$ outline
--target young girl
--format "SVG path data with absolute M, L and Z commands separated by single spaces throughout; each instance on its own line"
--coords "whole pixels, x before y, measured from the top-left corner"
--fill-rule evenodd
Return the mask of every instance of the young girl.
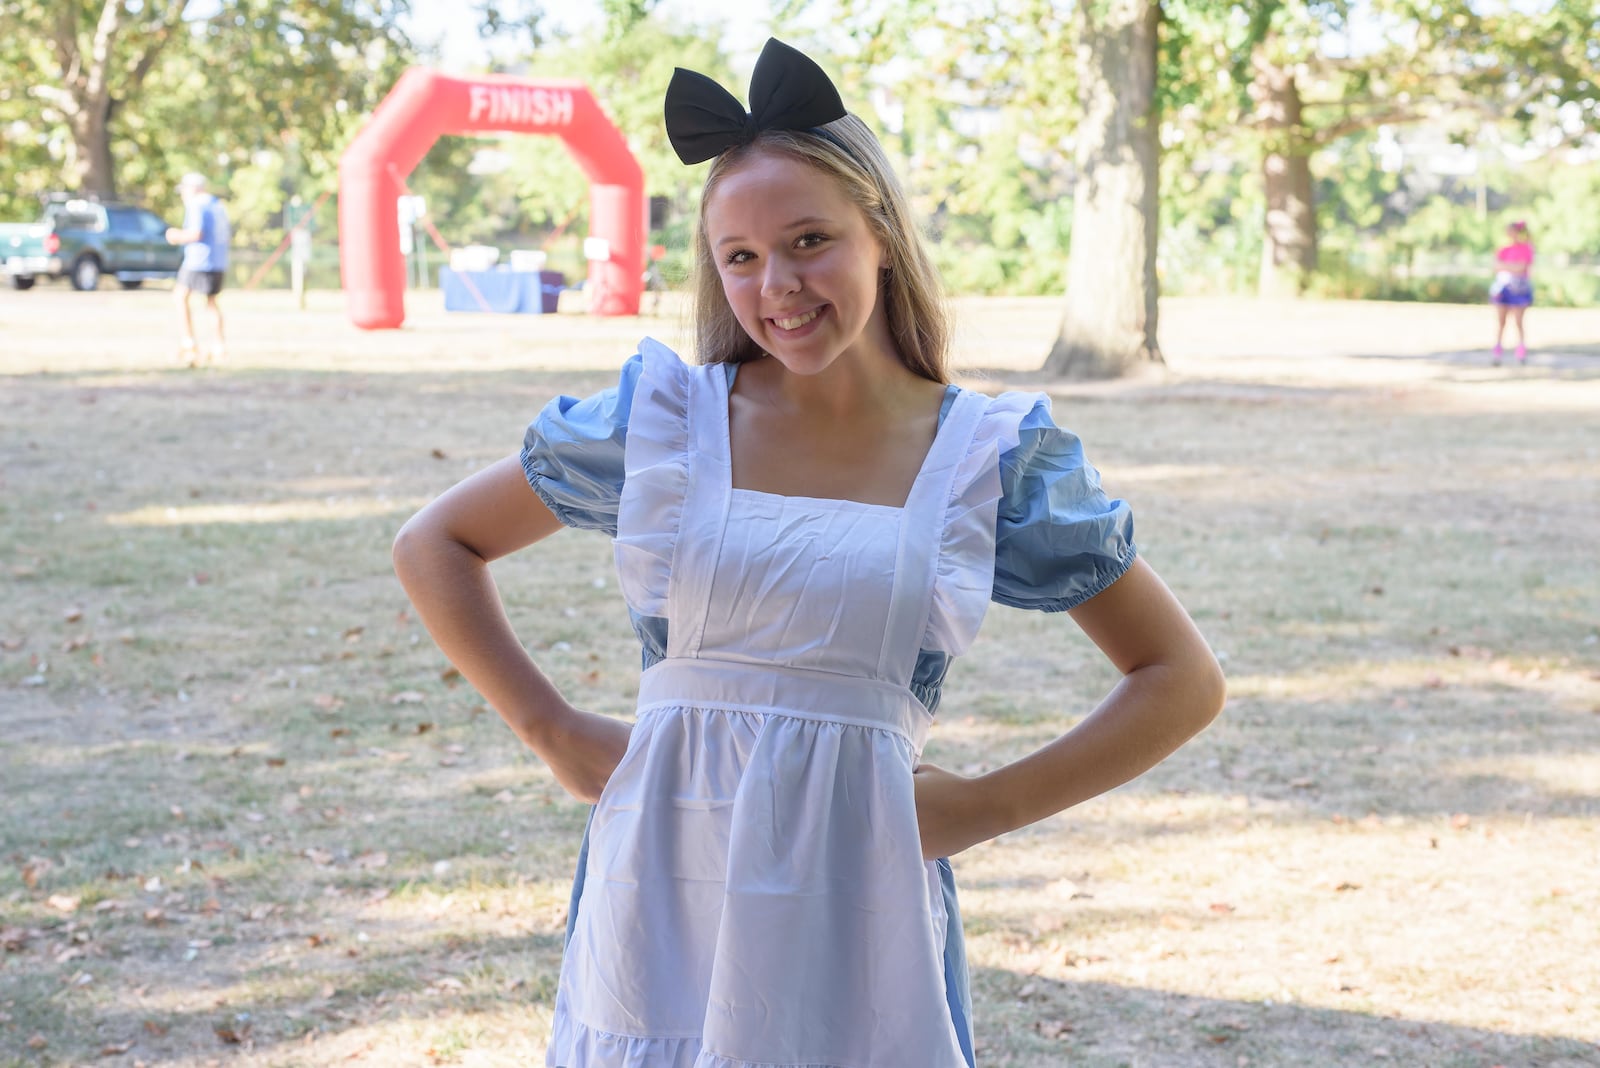
M 1490 289 L 1490 296 L 1497 313 L 1497 329 L 1492 362 L 1498 367 L 1503 353 L 1503 338 L 1508 317 L 1513 320 L 1517 331 L 1516 359 L 1520 366 L 1526 363 L 1526 348 L 1523 322 L 1526 309 L 1534 302 L 1531 272 L 1534 253 L 1525 222 L 1516 221 L 1507 226 L 1508 243 L 1496 252 L 1497 271 Z
M 960 1068 L 974 1064 L 965 960 L 948 856 L 1091 798 L 1145 771 L 1206 725 L 1220 710 L 1224 687 L 1216 661 L 1181 606 L 1134 550 L 1128 506 L 1105 496 L 1075 437 L 1054 425 L 1044 395 L 987 396 L 949 385 L 937 280 L 880 146 L 812 61 L 772 40 L 754 70 L 751 115 L 710 79 L 680 69 L 667 93 L 667 131 L 685 162 L 711 159 L 696 240 L 698 367 L 649 339 L 623 367 L 618 385 L 584 401 L 558 397 L 531 424 L 522 450 L 447 491 L 406 524 L 394 546 L 399 577 L 440 647 L 575 797 L 594 804 L 575 885 L 548 1064 L 565 1068 Z M 989 601 L 1070 614 L 1124 676 L 1082 723 L 1032 756 L 972 778 L 918 762 L 950 659 L 969 647 Z M 567 525 L 611 532 L 620 580 L 647 662 L 633 725 L 573 708 L 531 662 L 509 626 L 485 565 Z

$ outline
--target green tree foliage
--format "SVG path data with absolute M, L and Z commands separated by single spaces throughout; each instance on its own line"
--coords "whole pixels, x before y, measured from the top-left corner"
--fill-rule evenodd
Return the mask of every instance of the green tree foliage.
M 1255 162 L 1263 184 L 1260 286 L 1266 291 L 1292 291 L 1309 285 L 1318 263 L 1318 228 L 1329 216 L 1316 206 L 1318 192 L 1344 183 L 1344 171 L 1312 177 L 1316 159 L 1341 167 L 1350 160 L 1339 143 L 1380 127 L 1427 123 L 1467 142 L 1486 126 L 1512 123 L 1528 136 L 1541 127 L 1572 139 L 1594 129 L 1600 10 L 1591 0 L 1543 0 L 1537 3 L 1470 3 L 1465 0 L 1266 0 L 1249 4 L 1191 0 L 1166 0 L 1171 42 L 1163 82 L 1173 107 L 1167 147 L 1194 158 L 1220 150 Z
M 227 188 L 236 173 L 254 166 L 278 169 L 284 177 L 315 184 L 333 173 L 339 148 L 412 56 L 411 47 L 395 23 L 407 6 L 400 0 L 235 0 L 215 7 L 182 0 L 0 0 L 0 84 L 9 87 L 0 102 L 9 142 L 21 143 L 23 150 L 0 158 L 0 199 L 9 215 L 26 212 L 22 202 L 43 189 L 66 188 L 105 196 L 124 191 L 154 202 L 169 200 L 175 179 L 184 169 L 200 170 Z
M 952 290 L 964 292 L 1050 292 L 1064 285 L 1071 225 L 1071 137 L 1077 117 L 1070 9 L 1053 0 L 1021 0 L 1003 7 L 980 0 L 840 0 L 826 28 L 806 30 L 803 2 L 780 7 L 777 22 L 798 27 L 791 39 L 825 58 L 847 104 L 879 133 L 928 232 L 935 260 Z

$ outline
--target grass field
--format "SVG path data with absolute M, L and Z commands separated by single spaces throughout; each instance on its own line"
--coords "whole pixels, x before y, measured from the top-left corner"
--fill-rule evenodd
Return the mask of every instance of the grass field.
M 983 1066 L 1576 1068 L 1600 1062 L 1600 311 L 1533 309 L 1530 367 L 1489 368 L 1482 307 L 1173 300 L 1162 305 L 1166 373 L 1119 384 L 1063 385 L 1035 375 L 1059 311 L 1049 300 L 962 302 L 959 360 L 982 389 L 1048 389 L 1115 494 L 1133 501 L 1142 551 L 1190 607 L 1230 674 L 1231 704 L 1211 731 L 1138 783 L 959 857 Z M 303 313 L 282 294 L 224 294 L 233 344 L 224 365 L 193 371 L 175 365 L 167 294 L 41 289 L 0 299 L 0 1065 L 524 1065 L 542 1062 L 573 862 L 585 815 L 451 672 L 411 614 L 387 563 L 391 535 L 412 510 L 465 474 L 517 448 L 524 425 L 551 395 L 601 388 L 641 334 L 681 339 L 681 320 L 448 315 L 423 294 L 403 331 L 363 334 L 345 325 L 338 294 L 316 293 Z M 972 772 L 1037 746 L 1086 711 L 1113 681 L 1110 670 L 1068 620 L 994 608 L 976 649 L 953 669 L 928 759 Z M 628 715 L 639 662 L 603 537 L 569 533 L 495 566 L 514 621 L 538 660 L 582 705 Z

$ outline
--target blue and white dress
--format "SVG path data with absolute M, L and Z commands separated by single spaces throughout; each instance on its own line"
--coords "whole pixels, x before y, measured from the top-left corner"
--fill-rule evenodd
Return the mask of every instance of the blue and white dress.
M 1048 612 L 1071 608 L 1105 588 L 1129 568 L 1135 554 L 1128 506 L 1105 496 L 1075 437 L 1053 425 L 1045 396 L 948 389 L 936 437 L 903 507 L 762 493 L 732 487 L 727 403 L 736 366 L 689 367 L 661 344 L 646 339 L 615 387 L 585 400 L 556 398 L 529 427 L 521 458 L 531 486 L 564 524 L 612 533 L 620 582 L 645 653 L 636 721 L 627 750 L 592 813 L 576 880 L 547 1063 L 562 1068 L 970 1068 L 974 1062 L 965 959 L 950 864 L 921 859 L 912 781 L 950 660 L 970 647 L 990 600 Z

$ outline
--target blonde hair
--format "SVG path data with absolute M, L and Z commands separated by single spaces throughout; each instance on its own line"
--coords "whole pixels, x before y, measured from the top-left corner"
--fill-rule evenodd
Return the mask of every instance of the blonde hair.
M 884 251 L 888 269 L 879 286 L 890 334 L 902 363 L 917 375 L 941 383 L 949 383 L 948 354 L 951 328 L 940 279 L 913 221 L 907 199 L 879 142 L 864 122 L 852 114 L 822 126 L 816 131 L 763 131 L 750 144 L 729 150 L 714 161 L 704 186 L 694 244 L 693 316 L 698 358 L 703 363 L 743 363 L 765 354 L 739 323 L 725 295 L 706 231 L 706 208 L 720 181 L 748 158 L 764 152 L 788 156 L 832 178 L 849 199 L 860 208 Z

